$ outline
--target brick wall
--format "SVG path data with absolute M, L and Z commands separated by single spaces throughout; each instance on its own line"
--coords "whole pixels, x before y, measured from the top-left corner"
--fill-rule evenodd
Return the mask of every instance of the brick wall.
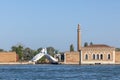
M 67 64 L 79 64 L 80 59 L 79 56 L 79 52 L 66 52 L 65 55 L 65 59 L 64 63 Z
M 18 57 L 16 53 L 14 52 L 0 52 L 0 61 L 1 63 L 8 62 L 16 62 L 18 59 Z
M 120 63 L 120 50 L 119 52 L 115 52 L 115 63 Z

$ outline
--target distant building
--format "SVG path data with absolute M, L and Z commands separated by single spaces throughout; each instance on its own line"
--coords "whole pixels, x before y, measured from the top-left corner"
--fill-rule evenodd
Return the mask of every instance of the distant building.
M 100 45 L 93 45 L 85 47 L 84 46 L 81 50 L 81 64 L 114 64 L 115 62 L 115 48 L 105 45 L 98 44 Z
M 17 52 L 0 52 L 0 63 L 6 63 L 13 62 L 17 62 L 18 60 L 19 59 L 17 54 L 15 53 Z
M 65 52 L 64 57 L 65 55 L 64 63 L 67 64 L 120 64 L 120 52 L 116 52 L 114 47 L 109 46 L 104 44 L 94 44 L 86 47 L 82 47 L 81 44 L 81 35 L 80 26 L 78 23 L 77 36 L 77 51 L 75 52 Z

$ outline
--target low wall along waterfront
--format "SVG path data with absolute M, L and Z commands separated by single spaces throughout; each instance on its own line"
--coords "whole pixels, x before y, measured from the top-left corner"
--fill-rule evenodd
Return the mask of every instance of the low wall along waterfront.
M 18 55 L 14 52 L 0 52 L 0 63 L 6 63 L 13 62 L 17 62 L 18 60 Z

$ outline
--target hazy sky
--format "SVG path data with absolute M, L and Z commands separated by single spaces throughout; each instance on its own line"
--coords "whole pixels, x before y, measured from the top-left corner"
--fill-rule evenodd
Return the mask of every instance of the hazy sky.
M 61 51 L 68 51 L 69 49 L 70 44 L 74 44 L 75 50 L 76 48 L 77 42 L 76 33 L 78 22 L 81 26 L 82 36 L 82 44 L 84 44 L 84 42 L 91 42 L 91 41 L 95 44 L 107 44 L 111 46 L 118 47 L 120 47 L 120 0 L 0 0 L 0 48 L 1 48 L 5 50 L 10 50 L 11 46 L 14 45 L 18 44 L 22 44 L 26 47 L 29 47 L 33 49 L 36 49 L 40 47 L 45 47 L 52 46 Z

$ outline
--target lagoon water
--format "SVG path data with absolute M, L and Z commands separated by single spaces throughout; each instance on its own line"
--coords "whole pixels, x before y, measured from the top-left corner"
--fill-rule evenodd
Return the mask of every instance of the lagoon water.
M 120 65 L 47 65 L 41 64 L 43 65 L 0 65 L 0 80 L 120 80 Z

